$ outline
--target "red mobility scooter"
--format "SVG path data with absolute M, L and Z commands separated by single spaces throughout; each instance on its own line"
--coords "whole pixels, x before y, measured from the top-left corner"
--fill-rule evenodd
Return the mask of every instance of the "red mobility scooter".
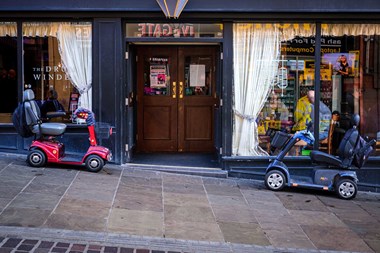
M 89 133 L 90 146 L 85 154 L 79 155 L 73 155 L 65 154 L 65 145 L 56 139 L 56 137 L 63 135 L 66 129 L 66 124 L 60 123 L 41 123 L 39 107 L 34 99 L 34 92 L 30 89 L 24 91 L 25 113 L 27 125 L 32 128 L 32 132 L 35 133 L 35 138 L 30 147 L 27 159 L 28 164 L 33 167 L 43 167 L 47 162 L 51 163 L 75 165 L 85 165 L 86 169 L 91 172 L 97 172 L 101 170 L 106 163 L 112 159 L 112 153 L 108 148 L 97 145 L 95 130 L 95 120 L 93 112 L 86 109 L 80 108 L 74 112 L 74 116 L 81 119 L 85 119 Z M 112 134 L 112 129 L 110 126 L 109 130 L 109 134 Z

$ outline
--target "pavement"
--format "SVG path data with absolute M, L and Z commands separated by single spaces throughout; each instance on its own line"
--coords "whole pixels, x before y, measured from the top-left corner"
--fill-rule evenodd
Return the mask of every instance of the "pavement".
M 135 165 L 118 165 L 109 164 L 99 173 L 86 172 L 82 167 L 50 165 L 44 168 L 33 168 L 26 165 L 25 156 L 19 155 L 0 154 L 0 253 L 11 252 L 73 252 L 146 253 L 235 252 L 239 253 L 252 252 L 274 253 L 285 252 L 380 252 L 380 193 L 359 192 L 356 198 L 350 201 L 338 199 L 334 194 L 322 192 L 293 190 L 289 189 L 279 192 L 275 192 L 265 189 L 264 182 L 238 178 L 225 178 L 187 175 L 157 171 L 152 168 L 147 170 Z

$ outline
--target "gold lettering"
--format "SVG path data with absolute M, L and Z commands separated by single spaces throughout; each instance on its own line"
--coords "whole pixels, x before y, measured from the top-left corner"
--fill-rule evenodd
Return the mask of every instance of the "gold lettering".
M 153 28 L 155 25 L 151 23 L 149 23 L 147 24 L 148 28 L 148 35 L 150 38 L 153 34 Z
M 161 25 L 160 24 L 156 24 L 154 32 L 153 37 L 161 37 Z
M 190 27 L 190 37 L 194 37 L 194 28 L 192 24 Z
M 184 37 L 188 37 L 189 33 L 189 26 L 184 26 L 186 25 L 182 26 L 181 31 L 182 29 L 182 33 Z
M 146 36 L 146 24 L 144 23 L 140 24 L 138 24 L 138 32 L 140 32 L 141 36 L 142 37 Z
M 162 34 L 164 37 L 168 37 L 173 36 L 172 27 L 168 24 L 163 24 Z

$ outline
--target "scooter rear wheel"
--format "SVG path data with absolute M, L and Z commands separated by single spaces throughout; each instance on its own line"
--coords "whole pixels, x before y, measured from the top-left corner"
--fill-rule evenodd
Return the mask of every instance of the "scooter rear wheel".
M 86 169 L 91 172 L 98 172 L 103 168 L 104 164 L 104 160 L 100 157 L 97 155 L 91 155 L 86 158 L 85 165 Z
M 279 191 L 283 189 L 285 187 L 286 179 L 284 175 L 281 171 L 277 170 L 270 170 L 265 176 L 265 184 L 268 189 L 275 191 Z
M 352 199 L 356 196 L 357 192 L 357 184 L 352 180 L 347 178 L 343 178 L 338 180 L 335 186 L 335 190 L 337 194 L 340 198 L 345 199 L 347 200 Z
M 46 163 L 46 156 L 44 152 L 40 150 L 36 149 L 30 151 L 27 157 L 27 162 L 30 166 L 35 167 L 43 167 Z

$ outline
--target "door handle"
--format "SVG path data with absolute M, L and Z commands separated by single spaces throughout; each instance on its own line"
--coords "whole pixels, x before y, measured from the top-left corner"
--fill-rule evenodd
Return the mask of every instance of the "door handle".
M 180 82 L 179 91 L 179 98 L 182 99 L 183 97 L 183 82 Z
M 174 98 L 175 100 L 176 96 L 176 82 L 173 82 L 172 87 L 172 98 Z

